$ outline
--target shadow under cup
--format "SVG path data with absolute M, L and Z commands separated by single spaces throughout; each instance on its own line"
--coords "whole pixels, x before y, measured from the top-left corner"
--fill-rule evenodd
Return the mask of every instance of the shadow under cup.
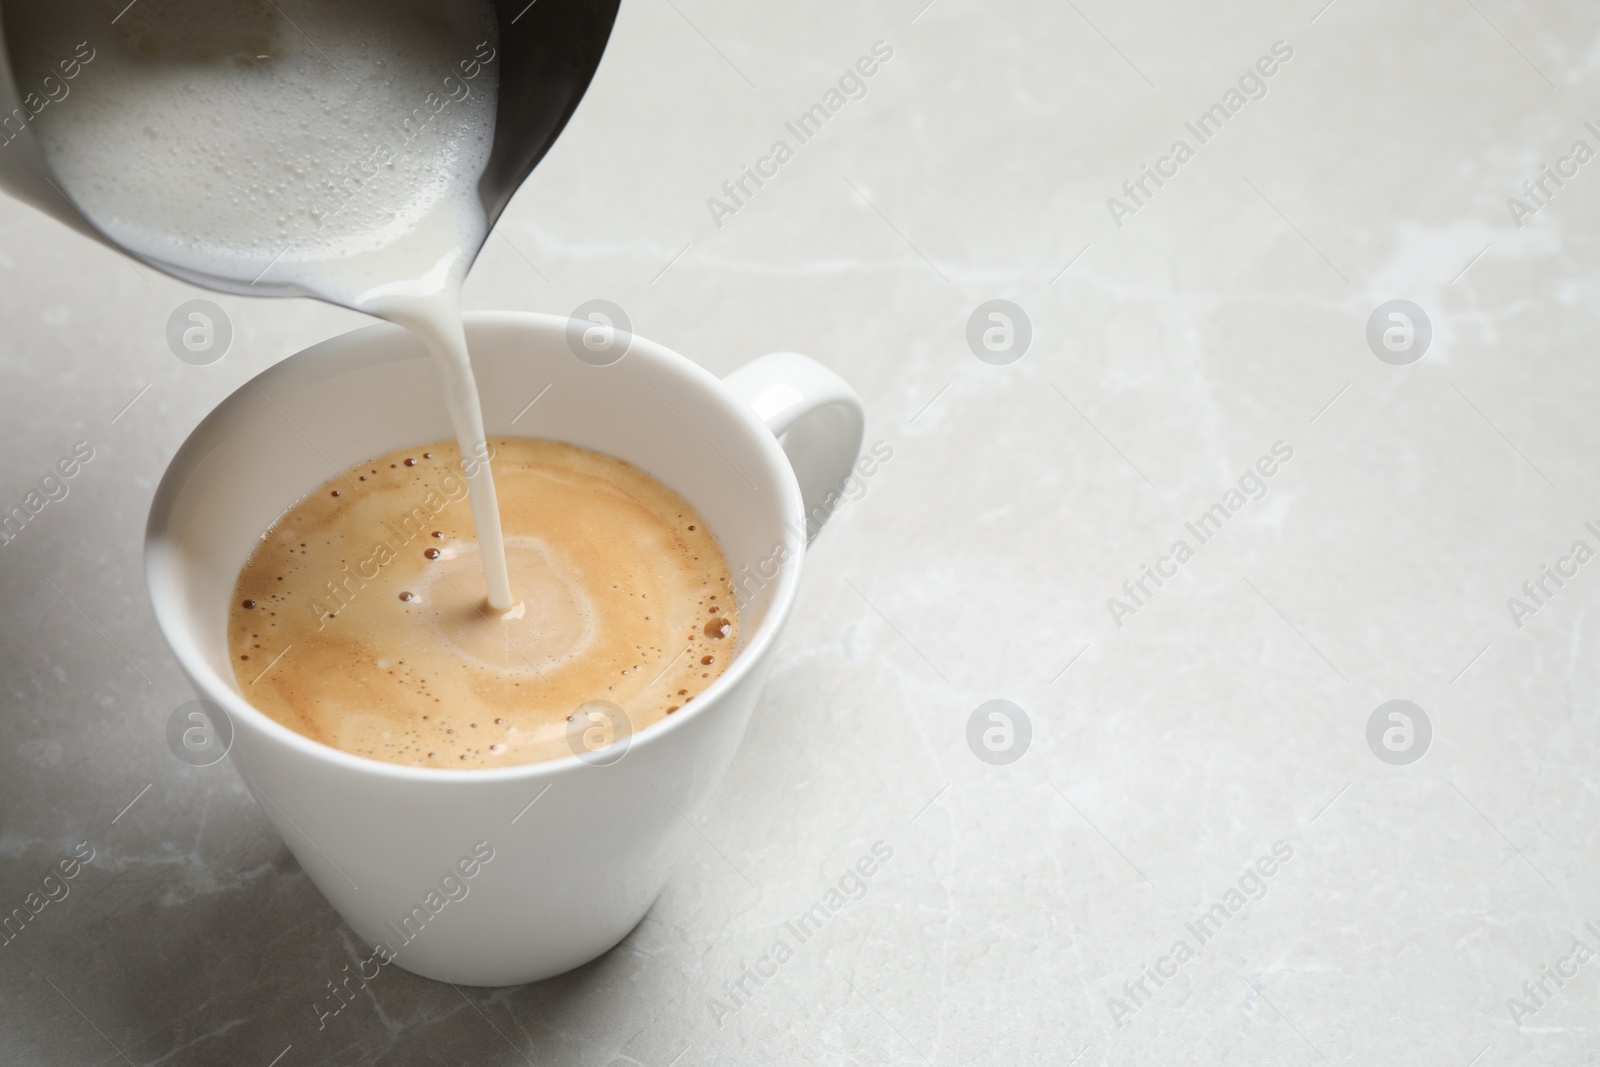
M 330 340 L 284 360 L 235 392 L 201 423 L 177 453 L 156 494 L 147 530 L 147 580 L 159 625 L 197 692 L 226 711 L 234 731 L 230 757 L 261 807 L 319 889 L 368 946 L 387 945 L 395 964 L 425 976 L 472 985 L 510 985 L 561 973 L 608 950 L 641 919 L 663 884 L 676 850 L 737 749 L 765 673 L 766 654 L 793 601 L 806 536 L 800 490 L 783 450 L 760 417 L 717 379 L 682 356 L 635 336 L 622 360 L 606 366 L 586 364 L 568 348 L 566 318 L 518 313 L 473 313 L 465 321 L 488 434 L 553 438 L 619 457 L 649 473 L 690 501 L 716 535 L 734 576 L 741 614 L 740 643 L 728 668 L 692 705 L 633 736 L 624 757 L 601 766 L 570 758 L 505 768 L 447 771 L 387 764 L 342 752 L 291 731 L 250 706 L 234 678 L 227 647 L 227 624 L 236 576 L 264 532 L 291 505 L 333 475 L 375 455 L 453 437 L 434 362 L 406 330 L 383 323 Z

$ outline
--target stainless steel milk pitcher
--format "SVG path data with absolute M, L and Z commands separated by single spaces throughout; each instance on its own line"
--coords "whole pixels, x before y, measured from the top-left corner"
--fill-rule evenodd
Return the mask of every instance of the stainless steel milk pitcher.
M 613 26 L 620 0 L 497 0 L 499 84 L 492 149 L 476 193 L 491 228 L 516 190 L 555 141 L 576 108 L 597 69 Z M 211 289 L 246 295 L 310 296 L 297 284 L 209 274 L 154 260 L 121 247 L 97 230 L 73 202 L 47 164 L 31 129 L 33 117 L 70 95 L 72 79 L 84 75 L 93 61 L 94 31 L 88 28 L 78 53 L 62 58 L 58 69 L 38 85 L 18 85 L 4 27 L 6 16 L 27 4 L 48 4 L 54 0 L 0 0 L 0 189 L 86 235 L 166 273 Z M 136 4 L 150 0 L 132 0 L 117 18 L 122 18 Z

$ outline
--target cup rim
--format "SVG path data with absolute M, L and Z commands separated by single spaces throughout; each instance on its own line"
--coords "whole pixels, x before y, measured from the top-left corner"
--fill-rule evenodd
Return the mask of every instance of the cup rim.
M 627 751 L 617 760 L 598 766 L 573 755 L 502 767 L 450 769 L 409 766 L 346 752 L 283 725 L 250 703 L 202 657 L 170 592 L 161 583 L 177 565 L 165 539 L 174 506 L 198 462 L 210 452 L 210 439 L 257 388 L 289 375 L 304 376 L 308 366 L 317 368 L 317 376 L 330 378 L 360 366 L 425 356 L 397 353 L 387 357 L 373 347 L 410 335 L 401 326 L 381 321 L 331 337 L 291 354 L 249 379 L 212 408 L 192 430 L 171 458 L 156 489 L 147 519 L 144 546 L 146 588 L 159 629 L 177 661 L 202 698 L 219 706 L 234 724 L 244 719 L 258 732 L 312 760 L 393 780 L 427 783 L 536 781 L 594 767 L 619 766 L 637 746 L 653 747 L 700 716 L 743 681 L 766 655 L 795 602 L 806 544 L 786 537 L 782 543 L 791 549 L 772 580 L 773 602 L 759 626 L 750 634 L 728 668 L 686 707 L 630 735 Z M 797 478 L 778 440 L 758 414 L 707 369 L 668 347 L 634 333 L 625 359 L 645 359 L 680 375 L 718 399 L 747 431 L 763 461 L 775 472 L 784 532 L 804 527 L 804 510 Z M 475 329 L 507 328 L 564 337 L 569 317 L 536 312 L 466 311 L 462 316 L 469 340 Z

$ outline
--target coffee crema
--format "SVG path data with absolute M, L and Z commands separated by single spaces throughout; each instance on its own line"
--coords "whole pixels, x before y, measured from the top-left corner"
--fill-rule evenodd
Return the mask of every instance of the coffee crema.
M 621 707 L 635 732 L 692 702 L 728 666 L 739 632 L 729 567 L 715 538 L 691 505 L 666 486 L 625 461 L 566 443 L 538 439 L 490 438 L 514 602 L 507 613 L 491 610 L 482 592 L 482 570 L 457 446 L 452 440 L 401 450 L 350 468 L 295 504 L 270 526 L 238 576 L 228 629 L 230 658 L 239 690 L 256 707 L 290 729 L 346 752 L 398 764 L 449 769 L 515 765 L 571 755 L 572 718 L 584 704 L 603 700 Z

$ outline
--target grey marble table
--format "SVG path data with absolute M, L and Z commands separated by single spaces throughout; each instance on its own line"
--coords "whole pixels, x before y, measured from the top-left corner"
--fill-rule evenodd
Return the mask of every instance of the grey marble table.
M 220 398 L 284 355 L 364 321 L 324 305 L 218 297 L 235 335 L 220 363 L 190 367 L 167 350 L 167 317 L 199 292 L 128 262 L 21 206 L 0 202 L 0 505 L 11 508 L 81 440 L 94 454 L 0 553 L 0 912 L 31 912 L 0 946 L 0 1061 L 9 1064 L 679 1064 L 1591 1064 L 1600 1054 L 1599 772 L 1600 594 L 1600 367 L 1594 352 L 1600 286 L 1600 14 L 1580 2 L 976 3 L 966 0 L 747 6 L 722 0 L 629 0 L 594 85 L 565 135 L 513 203 L 469 281 L 470 306 L 563 312 L 596 297 L 623 305 L 638 330 L 723 373 L 771 349 L 809 352 L 853 381 L 871 409 L 868 436 L 893 453 L 820 536 L 766 696 L 734 766 L 652 912 L 616 950 L 574 973 L 522 989 L 454 989 L 391 970 L 335 1016 L 318 1019 L 328 985 L 365 954 L 266 824 L 228 763 L 192 769 L 167 750 L 166 721 L 191 696 L 153 624 L 139 554 L 152 488 L 181 439 Z M 847 899 L 802 943 L 785 926 L 835 891 Z M 1012 703 L 1010 749 L 998 724 L 975 711 L 994 699 Z M 848 873 L 876 846 L 889 856 L 858 884 Z M 1011 335 L 982 305 L 1011 301 Z M 846 78 L 881 41 L 871 77 Z

